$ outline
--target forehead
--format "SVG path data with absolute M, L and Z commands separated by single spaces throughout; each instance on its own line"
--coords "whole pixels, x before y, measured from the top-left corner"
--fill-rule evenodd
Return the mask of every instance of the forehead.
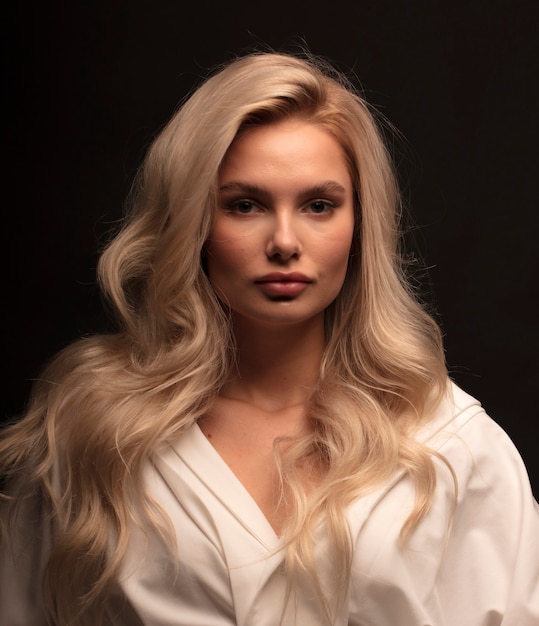
M 295 118 L 252 128 L 245 131 L 233 142 L 223 160 L 219 174 L 220 185 L 239 175 L 253 177 L 259 180 L 275 177 L 294 179 L 302 176 L 309 177 L 338 178 L 342 184 L 348 185 L 350 181 L 349 169 L 344 150 L 335 137 L 328 131 L 319 125 L 300 119 Z

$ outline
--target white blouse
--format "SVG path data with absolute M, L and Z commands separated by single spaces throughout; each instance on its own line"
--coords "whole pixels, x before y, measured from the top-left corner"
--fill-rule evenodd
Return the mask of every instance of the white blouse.
M 489 418 L 476 400 L 453 385 L 453 397 L 444 402 L 419 437 L 449 461 L 459 483 L 456 505 L 453 478 L 443 462 L 436 460 L 438 471 L 436 493 L 432 509 L 403 547 L 399 541 L 399 532 L 414 503 L 414 488 L 407 476 L 400 473 L 382 487 L 352 503 L 346 511 L 354 550 L 350 585 L 343 595 L 345 603 L 335 608 L 335 626 L 539 626 L 539 507 L 532 495 L 528 477 L 518 452 L 504 431 Z M 314 626 L 324 623 L 312 584 L 300 580 L 285 608 L 286 580 L 282 571 L 283 555 L 280 540 L 252 497 L 195 424 L 173 445 L 162 449 L 145 471 L 150 491 L 172 520 L 177 536 L 177 552 L 170 552 L 156 536 L 135 530 L 118 588 L 107 606 L 108 623 L 120 626 L 278 626 L 282 617 L 284 626 Z M 0 573 L 0 626 L 42 625 L 36 605 L 36 575 L 41 551 L 29 543 L 27 555 L 10 562 L 3 555 Z M 319 528 L 315 555 L 319 577 L 327 590 L 332 588 L 323 526 Z

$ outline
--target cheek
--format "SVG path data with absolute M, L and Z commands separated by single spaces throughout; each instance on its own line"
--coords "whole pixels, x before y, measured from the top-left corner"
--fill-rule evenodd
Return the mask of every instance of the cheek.
M 206 261 L 208 273 L 211 282 L 217 281 L 226 280 L 236 276 L 241 268 L 245 266 L 245 259 L 247 255 L 241 243 L 235 240 L 220 238 L 216 237 L 213 241 L 209 240 L 206 246 Z
M 352 240 L 352 236 L 349 229 L 343 229 L 341 233 L 337 233 L 330 239 L 326 239 L 320 242 L 319 250 L 317 252 L 317 256 L 324 264 L 328 270 L 336 272 L 346 271 L 351 250 Z

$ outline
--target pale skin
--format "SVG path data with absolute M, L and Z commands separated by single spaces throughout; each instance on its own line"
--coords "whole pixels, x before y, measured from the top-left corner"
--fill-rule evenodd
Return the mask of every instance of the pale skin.
M 238 367 L 216 399 L 212 411 L 200 421 L 201 429 L 253 498 L 278 535 L 287 513 L 285 504 L 279 505 L 273 446 L 276 438 L 304 434 L 312 428 L 305 410 L 310 393 L 317 380 L 324 344 L 324 311 L 341 289 L 346 273 L 354 227 L 354 199 L 353 186 L 342 147 L 325 129 L 300 119 L 292 119 L 250 130 L 234 142 L 222 163 L 219 180 L 220 196 L 212 231 L 207 243 L 208 273 L 216 292 L 232 312 L 238 351 Z

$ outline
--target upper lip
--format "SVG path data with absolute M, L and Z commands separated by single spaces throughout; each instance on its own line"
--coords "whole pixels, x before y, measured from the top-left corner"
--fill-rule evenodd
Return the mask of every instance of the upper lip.
M 272 272 L 261 277 L 254 281 L 258 283 L 271 282 L 300 282 L 309 283 L 313 281 L 303 274 L 299 272 L 284 273 L 282 272 Z

